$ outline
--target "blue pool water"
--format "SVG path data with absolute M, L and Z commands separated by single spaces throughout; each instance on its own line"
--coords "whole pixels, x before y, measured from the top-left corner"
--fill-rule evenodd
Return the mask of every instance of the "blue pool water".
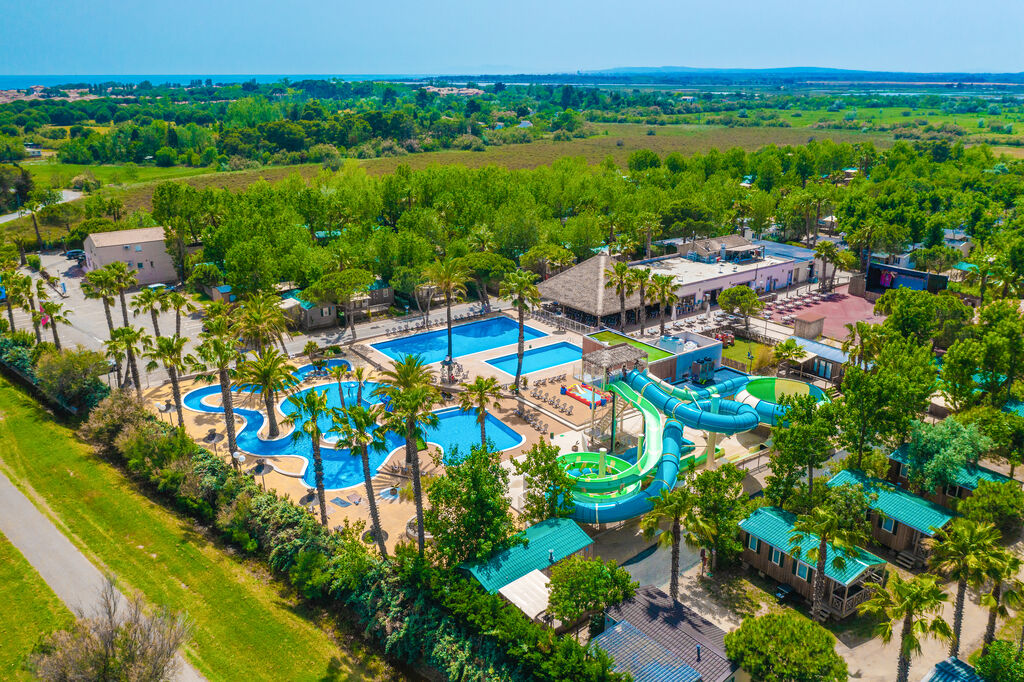
M 325 360 L 324 367 L 326 370 L 335 367 L 344 367 L 347 369 L 351 369 L 351 364 L 346 360 L 335 358 Z M 315 365 L 309 364 L 297 368 L 293 373 L 294 376 L 300 380 L 304 379 L 307 375 L 315 369 Z
M 234 406 L 235 415 L 244 419 L 244 425 L 236 419 L 236 441 L 239 450 L 259 457 L 266 456 L 289 455 L 303 457 L 307 462 L 303 477 L 304 483 L 312 488 L 315 484 L 315 476 L 312 465 L 312 445 L 308 438 L 293 442 L 289 429 L 282 425 L 282 432 L 289 434 L 274 440 L 265 440 L 257 435 L 265 420 L 262 412 L 239 406 L 237 400 Z M 457 452 L 460 458 L 469 453 L 471 446 L 479 444 L 479 427 L 474 413 L 452 408 L 436 412 L 439 422 L 435 428 L 425 427 L 425 440 L 442 448 L 447 463 L 449 453 Z M 340 489 L 364 483 L 360 455 L 344 448 L 334 448 L 324 445 L 321 449 L 325 489 Z M 503 450 L 518 446 L 525 438 L 488 412 L 485 428 L 488 438 L 492 440 L 496 449 Z M 220 389 L 218 384 L 190 391 L 183 399 L 184 406 L 190 410 L 208 413 L 224 413 L 221 405 L 211 406 L 203 403 L 204 398 L 212 396 L 219 402 Z M 376 472 L 392 452 L 404 446 L 404 439 L 394 432 L 384 434 L 384 449 L 369 451 L 370 470 Z M 342 407 L 337 383 L 304 390 L 327 394 L 329 408 Z M 362 403 L 366 406 L 381 402 L 375 393 L 377 385 L 368 381 L 364 385 Z M 346 404 L 352 406 L 356 399 L 356 382 L 343 382 Z M 319 424 L 327 442 L 335 441 L 337 436 L 325 433 L 331 428 L 330 419 L 324 417 Z M 282 412 L 290 414 L 289 404 L 286 399 L 281 405 Z
M 527 374 L 581 359 L 582 355 L 582 348 L 569 342 L 562 341 L 557 343 L 524 351 L 522 374 Z M 486 362 L 490 365 L 514 377 L 517 364 L 517 354 L 513 353 Z
M 518 339 L 518 323 L 504 315 L 452 327 L 453 357 L 459 357 L 517 343 Z M 442 361 L 447 354 L 447 328 L 442 328 L 437 330 L 372 344 L 373 347 L 394 360 L 401 360 L 408 355 L 420 355 L 426 364 Z M 524 337 L 527 342 L 536 339 L 545 337 L 547 334 L 529 326 L 524 326 Z

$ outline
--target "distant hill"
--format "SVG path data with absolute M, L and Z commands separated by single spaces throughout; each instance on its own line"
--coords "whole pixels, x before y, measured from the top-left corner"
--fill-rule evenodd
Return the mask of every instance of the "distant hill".
M 600 70 L 580 71 L 577 75 L 585 77 L 608 78 L 626 77 L 632 79 L 645 77 L 660 81 L 674 80 L 691 81 L 706 79 L 713 81 L 789 80 L 794 81 L 821 80 L 898 82 L 905 83 L 965 82 L 978 83 L 1024 83 L 1024 72 L 1012 73 L 925 72 L 875 71 L 801 66 L 757 69 L 747 68 L 698 68 L 682 66 L 662 66 L 658 67 L 620 67 Z

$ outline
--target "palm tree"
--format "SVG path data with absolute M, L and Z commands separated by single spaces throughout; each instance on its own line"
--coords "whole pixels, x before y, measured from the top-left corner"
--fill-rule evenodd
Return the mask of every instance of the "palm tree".
M 971 251 L 969 255 L 965 260 L 973 267 L 966 273 L 965 282 L 972 285 L 976 283 L 979 287 L 979 297 L 983 306 L 985 302 L 985 293 L 989 279 L 994 273 L 998 253 L 985 242 L 979 242 Z
M 153 343 L 145 350 L 145 357 L 150 360 L 147 366 L 148 371 L 155 370 L 160 362 L 166 370 L 171 383 L 172 395 L 175 405 L 179 426 L 183 426 L 183 411 L 179 380 L 179 373 L 184 369 L 186 361 L 184 354 L 186 339 L 178 336 L 168 337 L 156 336 Z
M 995 639 L 998 618 L 1008 616 L 1008 607 L 1013 607 L 1021 602 L 1024 585 L 1018 577 L 1022 562 L 1020 558 L 1011 552 L 1001 548 L 993 555 L 985 576 L 990 586 L 990 592 L 982 596 L 981 604 L 990 610 L 983 640 L 983 654 Z
M 335 379 L 337 383 L 341 407 L 342 409 L 346 409 L 346 404 L 344 392 L 344 386 L 343 382 L 347 379 L 350 374 L 349 366 L 343 364 L 330 367 L 327 371 L 329 376 Z
M 201 342 L 195 350 L 192 365 L 196 371 L 203 373 L 200 378 L 211 383 L 215 374 L 220 385 L 229 452 L 233 454 L 237 450 L 231 383 L 233 373 L 232 365 L 240 356 L 234 340 L 228 333 L 226 321 L 221 317 L 209 321 L 209 331 L 203 333 Z M 237 470 L 238 465 L 233 455 L 232 461 Z
M 49 318 L 47 323 L 50 327 L 57 352 L 61 350 L 61 344 L 57 328 L 57 324 L 70 324 L 63 304 L 56 301 L 46 300 L 41 303 L 42 314 Z
M 172 291 L 166 294 L 167 308 L 175 311 L 175 335 L 181 336 L 181 323 L 182 313 L 190 313 L 195 312 L 198 308 L 188 297 L 177 291 Z
M 778 369 L 777 375 L 781 377 L 781 372 L 782 368 L 790 363 L 798 360 L 804 356 L 805 352 L 804 348 L 797 343 L 794 339 L 787 339 L 787 340 L 774 346 L 773 351 L 773 359 L 777 363 Z
M 495 252 L 497 245 L 492 231 L 485 227 L 481 226 L 477 226 L 470 230 L 466 238 L 467 244 L 472 252 L 486 253 L 489 252 Z M 479 297 L 482 304 L 489 307 L 490 304 L 486 281 L 481 273 L 478 271 L 474 273 Z
M 992 524 L 979 523 L 963 518 L 957 518 L 946 528 L 937 530 L 928 543 L 931 549 L 929 564 L 932 569 L 947 575 L 958 583 L 953 615 L 952 636 L 949 655 L 956 658 L 959 654 L 965 597 L 968 585 L 976 585 L 982 582 L 991 564 L 998 558 L 1000 533 Z
M 128 315 L 128 307 L 125 293 L 127 289 L 134 287 L 138 285 L 137 275 L 135 271 L 129 269 L 127 265 L 120 261 L 115 261 L 101 268 L 109 272 L 109 276 L 119 298 L 122 312 L 123 322 L 123 326 L 129 326 Z
M 245 345 L 255 349 L 257 354 L 261 354 L 266 346 L 275 342 L 280 342 L 282 348 L 286 354 L 287 350 L 284 345 L 283 336 L 287 331 L 286 320 L 283 312 L 278 303 L 279 299 L 273 295 L 265 294 L 254 294 L 244 302 L 233 321 L 233 328 Z
M 356 384 L 356 405 L 362 405 L 362 399 L 364 384 L 374 378 L 372 371 L 362 366 L 358 366 L 350 371 L 350 375 Z
M 876 626 L 875 633 L 885 643 L 890 643 L 894 634 L 894 624 L 896 620 L 902 622 L 896 682 L 908 682 L 911 659 L 921 652 L 921 642 L 924 637 L 935 637 L 945 640 L 953 636 L 948 625 L 939 614 L 948 597 L 934 575 L 922 574 L 905 581 L 898 573 L 892 573 L 886 587 L 876 583 L 866 583 L 864 587 L 874 592 L 873 596 L 858 607 L 861 613 L 882 618 L 882 622 Z
M 443 260 L 438 260 L 428 266 L 424 274 L 428 282 L 444 295 L 447 313 L 447 336 L 448 346 L 447 359 L 451 359 L 453 355 L 452 326 L 452 318 L 451 309 L 453 301 L 466 295 L 466 283 L 470 277 L 463 263 L 456 259 L 448 258 Z
M 845 324 L 848 333 L 842 344 L 842 351 L 848 354 L 849 361 L 865 370 L 878 354 L 882 344 L 884 331 L 880 325 L 875 325 L 862 321 Z
M 654 274 L 651 281 L 651 286 L 648 292 L 649 301 L 658 305 L 659 309 L 660 335 L 665 336 L 665 309 L 670 306 L 674 305 L 677 299 L 675 291 L 676 286 L 675 277 L 671 275 L 661 274 Z
M 295 385 L 295 379 L 287 357 L 274 348 L 267 348 L 261 354 L 244 362 L 238 367 L 236 382 L 254 392 L 256 388 L 260 389 L 268 416 L 269 432 L 270 438 L 276 438 L 280 435 L 276 413 L 276 397 L 278 393 L 288 390 Z
M 626 322 L 626 298 L 633 293 L 635 281 L 628 266 L 625 262 L 619 261 L 614 264 L 613 269 L 605 270 L 606 276 L 605 288 L 614 288 L 619 298 L 620 306 L 620 330 L 624 331 Z
M 523 359 L 525 348 L 525 313 L 540 304 L 540 294 L 535 283 L 536 274 L 528 271 L 516 270 L 507 275 L 501 285 L 499 295 L 501 299 L 509 301 L 518 313 L 518 332 L 517 365 L 515 380 L 515 389 L 518 395 L 521 380 Z
M 798 516 L 790 536 L 793 557 L 800 558 L 802 553 L 801 544 L 808 539 L 817 539 L 819 545 L 806 553 L 807 562 L 815 562 L 815 570 L 811 611 L 814 618 L 820 620 L 826 620 L 828 610 L 825 596 L 826 582 L 826 570 L 829 564 L 841 571 L 858 546 L 868 541 L 868 533 L 862 519 L 848 519 L 831 505 L 815 506 L 807 515 Z M 832 549 L 830 558 L 829 553 L 830 545 Z
M 309 438 L 312 446 L 315 486 L 319 504 L 321 523 L 325 528 L 328 524 L 324 484 L 323 464 L 321 454 L 321 443 L 324 433 L 320 425 L 321 418 L 329 417 L 333 418 L 333 412 L 328 406 L 326 391 L 311 389 L 289 397 L 287 402 L 290 408 L 284 423 L 295 428 L 291 437 L 296 442 Z
M 49 297 L 48 293 L 42 280 L 33 280 L 30 275 L 26 275 L 27 279 L 25 290 L 25 295 L 28 305 L 27 310 L 31 319 L 37 343 L 42 343 L 41 326 L 40 305 L 37 305 L 37 297 L 40 304 Z
M 164 290 L 155 288 L 145 287 L 138 292 L 133 299 L 130 305 L 134 316 L 138 316 L 146 313 L 150 314 L 154 332 L 154 336 L 159 337 L 161 336 L 158 319 L 159 313 L 166 311 L 168 308 L 168 301 Z
M 640 525 L 645 539 L 650 540 L 659 530 L 663 522 L 670 522 L 671 530 L 658 534 L 658 546 L 671 548 L 671 562 L 670 593 L 673 599 L 678 599 L 680 546 L 682 541 L 682 522 L 691 512 L 693 504 L 692 497 L 685 488 L 676 488 L 671 490 L 663 488 L 659 496 L 651 500 L 652 508 L 641 518 Z
M 382 558 L 387 559 L 387 552 L 372 482 L 372 474 L 369 462 L 369 447 L 382 447 L 382 436 L 377 422 L 381 414 L 380 404 L 367 408 L 357 404 L 345 411 L 335 411 L 335 421 L 332 430 L 336 430 L 340 433 L 338 445 L 349 448 L 352 453 L 358 451 L 361 456 L 365 487 L 373 532 Z
M 4 301 L 8 316 L 10 332 L 16 331 L 15 319 L 13 309 L 19 299 L 18 289 L 20 276 L 13 268 L 5 268 L 2 272 L 2 284 L 4 291 Z
M 648 268 L 635 268 L 630 271 L 633 282 L 634 289 L 638 292 L 640 300 L 639 319 L 639 330 L 642 337 L 646 321 L 646 308 L 648 297 L 647 287 L 652 284 L 652 271 Z
M 128 370 L 130 374 L 138 396 L 141 400 L 142 391 L 141 386 L 141 378 L 136 357 L 150 344 L 150 336 L 141 328 L 129 326 L 116 328 L 107 345 L 114 348 L 114 354 L 122 353 L 127 360 Z
M 113 337 L 114 327 L 111 310 L 115 302 L 115 297 L 117 293 L 117 288 L 110 271 L 102 268 L 87 272 L 81 286 L 85 297 L 91 299 L 101 300 L 108 329 L 108 339 Z M 122 368 L 120 359 L 115 359 L 116 372 L 119 386 L 122 382 Z
M 498 380 L 493 377 L 485 377 L 477 376 L 472 383 L 464 383 L 460 386 L 463 390 L 460 396 L 459 405 L 463 411 L 475 411 L 480 428 L 481 444 L 483 449 L 487 450 L 486 424 L 487 408 L 492 407 L 496 408 L 500 406 L 499 400 L 500 396 Z
M 437 416 L 432 412 L 440 397 L 433 383 L 433 374 L 419 355 L 406 355 L 402 360 L 393 363 L 392 369 L 382 372 L 381 377 L 383 382 L 377 390 L 378 394 L 387 398 L 390 406 L 389 428 L 404 435 L 407 466 L 411 468 L 414 501 L 416 505 L 418 552 L 423 555 L 425 542 L 422 489 L 417 442 L 422 437 L 424 427 L 436 427 L 439 421 Z

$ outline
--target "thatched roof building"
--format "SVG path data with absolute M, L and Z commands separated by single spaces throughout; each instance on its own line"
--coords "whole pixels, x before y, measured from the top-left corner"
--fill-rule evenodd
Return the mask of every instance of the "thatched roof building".
M 620 303 L 615 289 L 606 287 L 607 278 L 606 271 L 613 269 L 617 259 L 609 254 L 599 254 L 551 277 L 537 285 L 542 297 L 553 300 L 563 307 L 596 317 L 601 317 L 618 314 L 620 310 Z M 639 295 L 635 292 L 626 298 L 626 310 L 637 309 L 640 304 Z

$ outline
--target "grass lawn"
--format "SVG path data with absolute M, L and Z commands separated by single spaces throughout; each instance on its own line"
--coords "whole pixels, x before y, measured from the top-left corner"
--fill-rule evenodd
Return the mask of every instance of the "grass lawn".
M 766 364 L 757 364 L 760 362 L 770 363 L 772 355 L 772 348 L 764 344 L 737 338 L 734 346 L 727 348 L 723 348 L 723 357 L 743 364 L 746 368 L 751 362 L 747 356 L 748 352 L 754 356 L 753 364 L 755 369 Z
M 34 679 L 31 675 L 21 669 L 25 659 L 41 636 L 63 628 L 73 622 L 73 616 L 16 548 L 0 533 L 0 603 L 5 604 L 0 614 L 0 680 L 25 680 Z
M 134 171 L 135 177 L 131 180 L 124 165 L 85 165 L 54 163 L 47 160 L 25 162 L 20 164 L 29 171 L 35 182 L 57 186 L 62 186 L 81 173 L 90 172 L 103 184 L 131 184 L 193 176 L 212 172 L 211 168 L 139 166 Z
M 649 363 L 669 357 L 673 354 L 669 352 L 617 333 L 609 331 L 603 331 L 592 335 L 591 338 L 611 345 L 615 345 L 624 342 L 647 353 Z
M 338 631 L 329 615 L 304 607 L 284 585 L 272 579 L 256 562 L 241 560 L 215 544 L 192 523 L 173 514 L 136 491 L 119 470 L 95 457 L 66 427 L 57 423 L 29 397 L 5 380 L 0 380 L 0 467 L 40 505 L 84 552 L 130 587 L 141 591 L 150 602 L 187 612 L 194 624 L 194 636 L 185 654 L 209 680 L 281 680 L 388 679 L 394 674 L 374 652 L 364 647 L 348 633 Z

